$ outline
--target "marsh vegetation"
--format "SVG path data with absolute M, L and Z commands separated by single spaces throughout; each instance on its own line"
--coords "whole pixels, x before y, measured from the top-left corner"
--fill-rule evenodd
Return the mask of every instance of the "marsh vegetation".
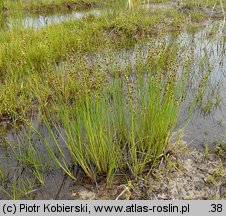
M 21 0 L 16 3 L 11 0 L 0 1 L 0 136 L 0 198 L 20 199 L 51 198 L 46 194 L 39 195 L 43 189 L 52 188 L 53 198 L 59 198 L 66 180 L 95 185 L 97 189 L 99 184 L 105 183 L 110 187 L 118 177 L 125 182 L 135 181 L 142 177 L 148 179 L 163 160 L 174 165 L 170 158 L 185 147 L 181 144 L 196 113 L 206 119 L 215 111 L 219 116 L 219 108 L 225 115 L 225 86 L 224 82 L 226 66 L 224 13 L 225 5 L 222 1 L 146 1 L 81 1 L 77 0 L 37 1 Z M 217 147 L 219 155 L 224 155 L 226 149 L 221 144 Z M 53 178 L 62 179 L 62 185 L 51 183 Z M 225 133 L 225 119 L 221 116 L 219 121 Z M 224 143 L 223 135 L 220 142 Z M 28 25 L 24 20 L 30 20 Z

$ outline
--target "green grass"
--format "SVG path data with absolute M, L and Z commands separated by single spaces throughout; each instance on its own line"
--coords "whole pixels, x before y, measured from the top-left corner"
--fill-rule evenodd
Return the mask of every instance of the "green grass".
M 196 6 L 201 7 L 205 7 L 205 6 L 209 7 L 213 7 L 216 6 L 221 7 L 221 2 L 223 5 L 225 9 L 226 5 L 226 2 L 222 0 L 183 0 L 185 1 L 181 1 L 186 5 L 192 7 Z
M 3 9 L 5 5 L 5 1 L 3 0 L 1 0 L 0 3 L 0 10 L 4 10 Z
M 87 74 L 82 74 L 82 80 L 83 86 L 78 96 L 75 101 L 75 106 L 69 107 L 67 101 L 60 96 L 56 99 L 55 109 L 57 112 L 57 119 L 63 125 L 59 129 L 65 141 L 64 146 L 60 146 L 52 130 L 51 124 L 46 116 L 44 119 L 45 123 L 56 144 L 62 158 L 56 157 L 47 141 L 46 144 L 51 156 L 64 170 L 68 169 L 71 160 L 75 165 L 79 165 L 89 178 L 96 182 L 99 176 L 106 176 L 108 182 L 111 182 L 115 174 L 131 175 L 135 179 L 148 167 L 150 170 L 158 164 L 158 160 L 163 157 L 171 136 L 176 125 L 182 97 L 184 84 L 177 76 L 176 68 L 167 71 L 167 75 L 164 75 L 160 69 L 156 71 L 152 75 L 151 70 L 148 79 L 142 78 L 144 74 L 138 75 L 136 83 L 131 83 L 129 75 L 126 75 L 126 71 L 122 71 L 122 79 L 116 78 L 112 83 L 108 83 L 96 90 L 90 90 L 90 79 L 87 79 Z M 102 76 L 99 71 L 93 70 L 95 80 L 98 76 Z M 70 155 L 70 159 L 66 157 L 64 151 L 65 145 Z M 159 63 L 160 68 L 163 63 L 163 59 Z M 161 88 L 164 82 L 166 88 Z M 142 63 L 139 67 L 145 67 Z M 72 174 L 67 171 L 70 176 Z M 172 62 L 171 64 L 177 64 Z
M 55 73 L 54 71 L 57 64 L 67 59 L 80 54 L 97 50 L 107 46 L 112 47 L 118 47 L 129 46 L 137 42 L 139 38 L 143 38 L 150 28 L 154 29 L 158 24 L 164 20 L 164 14 L 154 15 L 150 18 L 148 13 L 142 13 L 138 12 L 134 14 L 126 11 L 122 13 L 111 15 L 101 18 L 90 17 L 81 21 L 73 21 L 47 27 L 38 31 L 27 29 L 16 28 L 12 31 L 1 34 L 0 39 L 0 73 L 1 81 L 0 110 L 1 115 L 10 115 L 14 116 L 14 113 L 18 113 L 27 112 L 32 109 L 36 99 L 32 91 L 35 81 L 40 83 L 36 85 L 42 86 L 43 81 L 50 83 L 53 79 L 49 74 Z M 47 99 L 50 95 L 50 90 L 44 88 L 43 97 Z M 172 23 L 166 23 L 167 27 Z
M 15 158 L 19 163 L 21 167 L 23 167 L 29 171 L 31 175 L 35 177 L 40 183 L 40 184 L 44 184 L 44 167 L 47 167 L 47 164 L 44 164 L 43 160 L 41 156 L 43 154 L 38 153 L 38 151 L 34 145 L 31 141 L 31 135 L 29 131 L 28 130 L 27 135 L 28 143 L 26 143 L 26 146 L 21 146 L 23 145 L 19 142 L 17 146 L 13 146 L 12 148 L 14 152 L 15 156 Z
M 183 100 L 184 90 L 189 69 L 188 62 L 184 62 L 184 59 L 177 59 L 178 51 L 174 43 L 167 45 L 164 43 L 156 48 L 153 39 L 153 44 L 149 46 L 153 50 L 155 46 L 156 53 L 150 52 L 148 56 L 144 59 L 140 57 L 140 48 L 136 54 L 135 62 L 136 74 L 131 72 L 132 62 L 124 67 L 120 65 L 114 67 L 114 63 L 108 64 L 108 60 L 103 56 L 101 65 L 92 64 L 90 65 L 87 61 L 88 56 L 83 58 L 76 64 L 68 68 L 56 84 L 61 90 L 55 97 L 51 108 L 47 106 L 41 101 L 43 113 L 43 119 L 59 153 L 57 157 L 52 147 L 42 134 L 38 133 L 43 140 L 52 159 L 72 178 L 76 178 L 70 171 L 69 167 L 73 165 L 79 165 L 86 175 L 95 182 L 98 182 L 99 177 L 104 176 L 110 184 L 115 175 L 119 174 L 128 175 L 132 178 L 136 178 L 145 171 L 148 173 L 155 167 L 170 147 L 170 139 L 176 126 L 180 111 L 180 107 Z M 64 141 L 64 145 L 58 141 L 54 132 L 55 128 L 59 131 Z M 178 60 L 184 67 L 184 71 L 182 76 L 178 76 Z M 108 58 L 114 58 L 109 49 L 107 53 Z M 50 121 L 52 115 L 55 115 L 55 121 Z M 71 157 L 66 157 L 65 148 Z M 81 69 L 80 74 L 74 74 Z M 72 82 L 73 77 L 77 77 L 75 81 Z M 74 89 L 73 98 L 70 95 Z M 104 72 L 101 68 L 105 68 Z M 109 75 L 107 71 L 111 71 Z M 39 94 L 39 90 L 35 93 Z
M 161 35 L 161 32 L 165 32 L 172 27 L 180 28 L 188 21 L 186 15 L 176 10 L 167 11 L 163 10 L 152 12 L 151 13 L 145 10 L 131 12 L 126 10 L 121 10 L 107 14 L 100 18 L 92 15 L 81 20 L 64 22 L 59 24 L 54 24 L 43 29 L 36 31 L 32 29 L 25 29 L 17 23 L 19 25 L 13 25 L 12 31 L 4 31 L 0 36 L 0 80 L 1 82 L 0 89 L 2 93 L 0 96 L 0 115 L 6 117 L 17 119 L 17 114 L 24 117 L 28 114 L 34 112 L 39 107 L 37 103 L 37 98 L 33 90 L 35 85 L 41 92 L 43 102 L 48 103 L 49 99 L 55 96 L 55 92 L 46 86 L 54 85 L 55 69 L 60 63 L 84 54 L 108 47 L 114 47 L 118 49 L 131 46 L 143 38 L 152 37 L 157 34 Z M 39 86 L 44 86 L 41 90 Z
M 27 138 L 13 147 L 16 160 L 33 176 L 31 182 L 45 183 L 43 176 L 46 165 L 35 144 L 32 140 L 33 135 L 39 136 L 42 141 L 51 160 L 55 162 L 55 166 L 49 166 L 50 170 L 60 167 L 65 173 L 73 179 L 78 178 L 73 173 L 70 168 L 74 166 L 79 166 L 91 181 L 98 183 L 103 176 L 110 185 L 116 175 L 123 175 L 133 179 L 144 173 L 148 175 L 171 148 L 173 144 L 170 140 L 177 123 L 184 94 L 185 87 L 188 76 L 190 57 L 177 57 L 181 50 L 173 41 L 168 45 L 164 42 L 156 45 L 154 37 L 145 48 L 149 50 L 148 54 L 144 57 L 141 50 L 144 48 L 141 43 L 134 51 L 134 62 L 127 61 L 126 65 L 118 64 L 121 49 L 117 56 L 114 49 L 100 50 L 94 55 L 79 56 L 79 60 L 68 59 L 68 66 L 59 73 L 55 71 L 49 71 L 47 82 L 42 85 L 37 81 L 39 77 L 35 78 L 33 87 L 29 89 L 36 96 L 42 110 L 42 119 L 52 139 L 54 145 L 39 131 L 31 123 L 27 123 L 31 130 L 27 134 Z M 5 192 L 15 198 L 26 195 L 27 189 L 17 191 L 12 183 L 12 188 Z M 44 92 L 50 90 L 52 95 L 51 102 L 43 101 Z M 183 67 L 183 73 L 179 77 L 178 70 L 179 65 Z M 58 141 L 56 131 L 61 135 L 63 143 Z M 51 77 L 53 83 L 48 83 Z M 96 58 L 99 64 L 94 63 Z
M 25 177 L 21 178 L 21 173 L 16 169 L 15 168 L 11 184 L 9 185 L 7 182 L 7 187 L 5 188 L 3 184 L 0 187 L 0 189 L 1 193 L 5 193 L 8 199 L 15 200 L 28 199 L 32 200 L 33 199 L 33 195 L 32 192 L 34 189 L 36 185 L 36 183 L 31 180 L 30 179 Z
M 198 14 L 192 10 L 185 13 L 177 9 L 165 9 L 157 11 L 140 9 L 132 11 L 126 9 L 124 1 L 118 3 L 116 10 L 101 17 L 91 15 L 81 20 L 70 21 L 51 25 L 41 29 L 23 28 L 19 20 L 17 25 L 13 25 L 11 30 L 3 30 L 0 35 L 0 119 L 7 119 L 18 124 L 26 122 L 30 128 L 27 133 L 24 143 L 20 142 L 12 147 L 15 159 L 24 167 L 33 178 L 21 177 L 21 181 L 17 182 L 17 173 L 11 182 L 11 187 L 1 189 L 12 198 L 17 199 L 29 195 L 29 191 L 38 184 L 45 184 L 44 172 L 46 167 L 50 170 L 60 166 L 61 170 L 76 181 L 77 177 L 70 169 L 74 166 L 79 166 L 89 179 L 97 183 L 102 176 L 110 184 L 116 175 L 125 175 L 132 179 L 142 174 L 149 174 L 175 143 L 171 139 L 179 118 L 181 106 L 186 95 L 186 85 L 192 75 L 191 66 L 192 55 L 187 48 L 177 44 L 172 40 L 168 45 L 164 39 L 169 29 L 173 27 L 179 30 L 187 23 L 191 21 L 199 22 L 206 18 L 206 14 Z M 195 101 L 192 101 L 191 112 L 196 103 L 207 112 L 213 109 L 210 99 L 206 104 L 202 100 L 206 89 L 209 73 L 204 71 L 201 78 L 196 82 L 200 87 L 195 94 Z M 29 119 L 40 115 L 55 146 L 36 128 L 30 123 Z M 44 160 L 37 147 L 32 141 L 33 133 L 41 139 L 48 155 L 55 164 L 53 167 Z M 23 2 L 22 8 L 47 8 L 53 4 L 49 0 L 42 4 L 38 1 L 36 6 L 32 6 L 31 2 Z M 57 130 L 64 142 L 59 142 L 56 135 Z M 56 1 L 55 5 L 63 5 L 64 1 Z M 4 179 L 4 173 L 0 169 L 0 179 Z M 133 50 L 133 58 L 126 53 Z M 216 97 L 215 106 L 220 101 Z M 143 49 L 148 53 L 143 56 Z M 158 36 L 159 44 L 155 43 Z M 181 73 L 178 73 L 180 67 Z
M 73 10 L 83 10 L 88 9 L 94 7 L 101 6 L 101 2 L 98 0 L 39 0 L 35 1 L 29 0 L 19 0 L 15 2 L 16 1 L 10 0 L 6 0 L 5 3 L 6 7 L 12 12 L 12 14 L 16 12 L 14 11 L 22 10 L 24 14 L 24 12 L 29 13 L 38 13 L 38 14 L 42 13 L 46 14 L 60 12 L 69 12 Z

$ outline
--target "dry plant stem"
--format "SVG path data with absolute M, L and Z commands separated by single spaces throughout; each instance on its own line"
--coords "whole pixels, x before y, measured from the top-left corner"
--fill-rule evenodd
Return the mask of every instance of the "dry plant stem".
M 226 17 L 225 12 L 222 0 L 220 0 L 220 4 L 221 4 L 222 11 L 224 18 L 224 23 L 225 25 Z
M 122 197 L 124 193 L 129 192 L 130 192 L 129 188 L 125 186 L 124 190 L 119 194 L 115 200 L 119 200 L 120 198 L 121 197 Z

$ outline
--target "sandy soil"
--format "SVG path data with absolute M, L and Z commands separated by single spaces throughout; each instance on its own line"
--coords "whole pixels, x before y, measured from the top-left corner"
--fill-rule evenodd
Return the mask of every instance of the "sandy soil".
M 70 196 L 71 199 L 131 199 L 170 200 L 197 199 L 201 200 L 212 199 L 226 199 L 226 163 L 219 158 L 212 154 L 207 157 L 204 154 L 197 151 L 193 151 L 188 154 L 183 156 L 184 159 L 178 157 L 172 156 L 169 157 L 170 163 L 162 162 L 159 167 L 154 170 L 150 178 L 141 178 L 136 181 L 121 182 L 120 177 L 116 179 L 112 187 L 110 188 L 103 184 L 100 184 L 98 188 L 89 185 L 76 183 Z

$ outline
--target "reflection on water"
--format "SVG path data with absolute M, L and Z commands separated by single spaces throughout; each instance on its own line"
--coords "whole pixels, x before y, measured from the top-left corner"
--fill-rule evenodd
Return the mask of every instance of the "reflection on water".
M 27 17 L 22 21 L 24 27 L 32 27 L 36 29 L 43 27 L 44 27 L 47 25 L 55 23 L 59 23 L 63 21 L 67 21 L 73 19 L 80 19 L 84 17 L 92 14 L 96 15 L 100 15 L 102 11 L 98 10 L 89 10 L 91 11 L 83 12 L 75 12 L 70 14 L 62 15 L 43 16 L 41 16 L 37 17 L 39 18 Z
M 209 25 L 202 30 L 201 31 L 192 33 L 184 32 L 179 35 L 178 40 L 182 42 L 187 44 L 193 51 L 193 77 L 192 82 L 195 83 L 199 78 L 204 71 L 201 71 L 204 69 L 199 67 L 201 60 L 211 68 L 210 79 L 206 88 L 207 93 L 204 99 L 206 103 L 210 99 L 214 99 L 218 93 L 222 100 L 220 105 L 212 112 L 208 115 L 204 115 L 200 107 L 196 107 L 196 108 L 191 117 L 189 123 L 185 132 L 185 137 L 192 147 L 203 148 L 203 145 L 207 144 L 211 145 L 215 142 L 226 137 L 226 42 L 225 44 L 226 29 L 224 23 L 218 24 L 212 24 Z M 183 112 L 186 116 L 186 107 Z M 192 89 L 189 90 L 192 92 Z
M 42 15 L 26 17 L 21 20 L 17 20 L 11 19 L 9 22 L 9 26 L 10 30 L 14 26 L 22 25 L 22 27 L 29 28 L 33 28 L 36 30 L 44 27 L 47 25 L 60 23 L 64 21 L 68 21 L 73 20 L 80 19 L 89 15 L 101 15 L 102 11 L 100 10 L 94 9 L 92 10 L 80 12 L 75 12 L 64 14 L 57 14 L 49 16 Z

